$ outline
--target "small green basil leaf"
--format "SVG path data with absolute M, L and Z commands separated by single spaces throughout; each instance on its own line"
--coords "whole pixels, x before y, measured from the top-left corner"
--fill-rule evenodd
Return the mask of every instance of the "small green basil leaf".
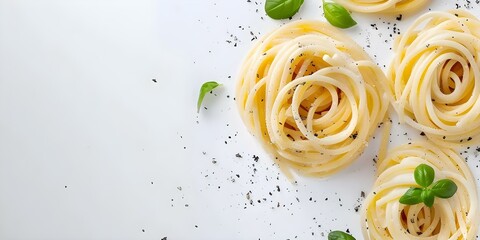
M 265 6 L 265 10 L 268 16 L 274 19 L 284 19 L 292 17 L 294 15 L 298 12 L 300 8 L 304 1 L 305 0 L 266 0 Z
M 440 180 L 434 184 L 431 190 L 435 196 L 442 198 L 449 198 L 453 196 L 456 192 L 457 190 L 457 186 L 452 180 L 448 179 L 443 179 L 441 180 Z
M 325 14 L 325 18 L 327 19 L 329 23 L 336 27 L 343 28 L 349 28 L 357 24 L 357 22 L 353 19 L 348 11 L 342 6 L 336 3 L 332 2 L 327 2 L 323 1 L 323 9 Z
M 331 231 L 328 236 L 328 240 L 357 240 L 354 237 L 344 232 L 340 231 Z
M 421 195 L 423 191 L 422 189 L 418 188 L 410 188 L 399 200 L 400 203 L 407 205 L 414 205 L 423 202 Z
M 435 173 L 433 168 L 431 166 L 424 164 L 419 164 L 421 165 L 417 166 L 414 172 L 414 176 L 416 183 L 425 188 L 431 185 L 432 184 L 435 177 Z
M 435 196 L 431 190 L 430 189 L 426 189 L 422 191 L 421 196 L 422 199 L 424 204 L 429 207 L 432 207 L 434 203 L 435 197 Z
M 213 81 L 209 81 L 211 82 L 205 82 L 201 87 L 197 103 L 197 113 L 199 112 L 201 105 L 206 94 L 207 93 L 219 86 L 222 85 L 218 83 Z

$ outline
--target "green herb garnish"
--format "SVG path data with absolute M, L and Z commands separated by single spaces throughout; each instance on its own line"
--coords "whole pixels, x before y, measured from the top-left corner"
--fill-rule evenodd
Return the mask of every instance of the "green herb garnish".
M 328 236 L 328 240 L 357 240 L 352 236 L 351 235 L 341 231 L 331 231 Z
M 419 164 L 421 165 L 417 166 L 414 172 L 414 178 L 417 184 L 418 184 L 422 187 L 426 188 L 432 184 L 434 180 L 435 176 L 435 173 L 433 168 L 425 164 Z
M 400 203 L 401 203 L 409 205 L 414 205 L 423 202 L 423 200 L 421 196 L 422 192 L 423 192 L 422 189 L 418 188 L 410 188 L 400 199 Z
M 434 195 L 440 198 L 444 198 L 444 199 L 452 197 L 456 192 L 457 190 L 457 186 L 452 180 L 448 179 L 444 179 L 440 180 L 434 184 L 431 190 Z
M 206 94 L 214 89 L 219 86 L 221 86 L 222 85 L 214 81 L 209 81 L 211 82 L 205 82 L 201 87 L 197 103 L 197 113 L 199 112 L 201 105 Z
M 399 202 L 403 204 L 410 205 L 414 205 L 423 202 L 427 207 L 432 207 L 434 203 L 435 197 L 444 198 L 444 199 L 452 197 L 456 193 L 457 189 L 457 185 L 453 181 L 449 179 L 443 179 L 433 183 L 435 176 L 435 172 L 433 168 L 425 164 L 421 164 L 415 168 L 414 175 L 415 180 L 417 184 L 421 186 L 421 188 L 412 188 L 408 189 L 406 193 L 400 198 Z
M 266 0 L 265 6 L 265 10 L 268 16 L 274 19 L 284 19 L 289 18 L 296 14 L 299 10 L 304 1 L 305 0 Z
M 327 2 L 323 0 L 323 8 L 325 16 L 329 23 L 336 27 L 343 28 L 349 28 L 357 24 L 357 22 L 352 18 L 350 14 L 342 5 L 332 2 Z

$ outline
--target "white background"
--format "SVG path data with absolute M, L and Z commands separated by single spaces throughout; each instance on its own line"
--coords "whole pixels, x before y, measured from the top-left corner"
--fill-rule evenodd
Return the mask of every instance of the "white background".
M 372 141 L 365 153 L 348 169 L 328 179 L 297 178 L 297 183 L 290 183 L 280 172 L 239 120 L 234 100 L 234 85 L 241 61 L 252 44 L 251 38 L 258 37 L 289 21 L 274 21 L 264 15 L 263 1 L 230 0 L 0 0 L 0 239 L 196 239 L 324 239 L 331 229 L 349 230 L 361 240 L 359 213 L 354 210 L 362 203 L 361 191 L 368 192 L 374 179 L 374 160 L 378 138 Z M 421 12 L 454 8 L 456 4 L 465 9 L 465 1 L 436 0 L 420 12 L 396 21 L 397 16 L 353 14 L 359 25 L 344 31 L 356 40 L 383 69 L 390 62 L 392 38 L 405 28 Z M 295 18 L 324 20 L 320 0 L 306 0 Z M 196 102 L 200 84 L 213 80 L 223 83 L 222 87 L 207 96 L 204 103 L 207 108 L 196 114 Z M 398 144 L 417 138 L 419 133 L 394 125 L 393 141 Z M 466 154 L 478 181 L 479 158 L 472 149 Z M 480 5 L 471 2 L 470 11 L 480 17 Z

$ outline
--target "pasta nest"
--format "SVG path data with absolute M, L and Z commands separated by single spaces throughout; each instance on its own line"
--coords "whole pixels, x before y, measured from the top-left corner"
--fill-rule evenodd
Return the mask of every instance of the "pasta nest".
M 465 162 L 455 151 L 448 149 L 442 149 L 430 143 L 423 141 L 404 145 L 392 150 L 387 157 L 378 164 L 378 176 L 370 193 L 365 200 L 362 209 L 362 221 L 364 238 L 374 240 L 403 239 L 436 239 L 455 240 L 459 239 L 468 240 L 474 239 L 477 230 L 479 219 L 477 190 L 474 178 Z M 452 197 L 447 199 L 436 198 L 434 205 L 430 208 L 421 203 L 416 205 L 404 205 L 399 202 L 400 197 L 411 187 L 418 187 L 414 178 L 414 169 L 421 164 L 426 164 L 434 168 L 436 180 L 447 178 L 455 182 L 458 187 L 456 194 Z
M 242 66 L 236 90 L 236 99 L 242 119 L 252 134 L 259 138 L 267 150 L 272 153 L 282 169 L 289 175 L 291 167 L 306 175 L 327 176 L 336 172 L 349 165 L 364 149 L 371 135 L 384 117 L 388 104 L 381 82 L 387 81 L 385 75 L 360 47 L 347 36 L 328 24 L 320 21 L 296 21 L 283 26 L 262 38 L 248 54 Z
M 425 5 L 430 1 L 428 0 L 335 0 L 335 1 L 351 11 L 368 13 L 381 12 L 398 12 L 407 13 L 416 10 Z
M 454 10 L 447 12 L 430 12 L 418 18 L 413 24 L 396 42 L 394 46 L 395 55 L 388 72 L 389 86 L 393 105 L 401 120 L 426 134 L 428 138 L 437 144 L 450 147 L 459 147 L 478 143 L 480 130 L 480 21 L 468 12 L 460 10 Z

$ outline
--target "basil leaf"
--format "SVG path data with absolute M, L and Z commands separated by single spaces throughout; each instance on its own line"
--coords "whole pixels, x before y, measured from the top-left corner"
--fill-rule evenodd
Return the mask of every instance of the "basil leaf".
M 435 196 L 431 190 L 430 189 L 426 189 L 422 191 L 421 196 L 422 199 L 424 204 L 429 207 L 432 207 L 434 203 L 435 197 Z
M 272 18 L 273 19 L 283 19 L 292 17 L 296 13 L 298 12 L 300 8 L 304 1 L 305 0 L 266 0 L 265 6 L 265 10 L 268 16 Z
M 206 94 L 207 93 L 219 86 L 222 85 L 214 81 L 209 81 L 211 82 L 205 82 L 201 87 L 197 103 L 197 113 L 199 112 L 201 105 Z
M 431 190 L 434 195 L 441 198 L 449 198 L 453 196 L 456 192 L 457 190 L 457 186 L 452 180 L 448 179 L 443 179 L 441 180 L 440 180 L 434 184 Z
M 428 165 L 424 164 L 420 164 L 420 165 L 416 167 L 414 172 L 414 176 L 416 183 L 425 188 L 431 185 L 432 184 L 435 177 L 435 173 L 433 168 Z
M 341 28 L 349 28 L 357 24 L 357 22 L 353 19 L 348 11 L 342 6 L 336 3 L 332 2 L 327 2 L 323 1 L 323 8 L 325 16 L 325 17 L 331 25 Z
M 418 188 L 410 188 L 399 200 L 400 203 L 407 205 L 414 205 L 423 202 L 421 195 L 423 191 L 422 189 Z
M 331 231 L 328 236 L 328 240 L 357 240 L 354 237 L 344 232 L 340 231 Z

